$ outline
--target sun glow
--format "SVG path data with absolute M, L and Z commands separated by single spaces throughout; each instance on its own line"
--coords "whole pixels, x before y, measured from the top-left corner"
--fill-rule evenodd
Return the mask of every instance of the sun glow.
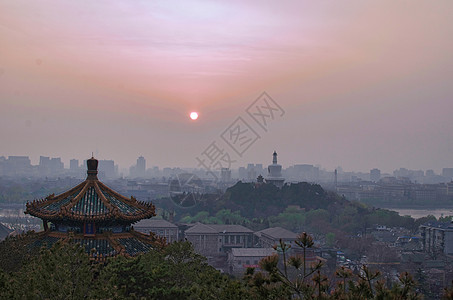
M 191 112 L 190 114 L 190 118 L 193 120 L 197 120 L 198 118 L 198 113 L 196 112 Z

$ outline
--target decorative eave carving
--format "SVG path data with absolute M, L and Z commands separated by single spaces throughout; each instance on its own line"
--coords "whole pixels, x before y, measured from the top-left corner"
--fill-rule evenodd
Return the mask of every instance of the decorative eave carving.
M 73 188 L 57 196 L 53 194 L 49 195 L 45 199 L 35 200 L 26 204 L 26 209 L 25 213 L 50 221 L 60 221 L 64 220 L 80 222 L 105 222 L 116 221 L 124 223 L 133 223 L 143 219 L 155 216 L 155 207 L 152 203 L 148 203 L 141 201 L 137 201 L 134 197 L 128 198 L 111 189 L 97 179 L 94 173 L 97 174 L 97 170 L 89 169 L 88 176 L 86 180 Z M 98 198 L 106 208 L 104 212 L 97 214 L 86 214 L 73 209 L 77 204 L 85 195 L 90 187 L 94 187 L 96 193 Z M 110 195 L 119 201 L 124 203 L 131 207 L 138 210 L 129 214 L 123 212 L 103 194 L 105 193 Z M 69 202 L 60 206 L 58 210 L 45 209 L 51 204 L 56 203 L 76 194 Z

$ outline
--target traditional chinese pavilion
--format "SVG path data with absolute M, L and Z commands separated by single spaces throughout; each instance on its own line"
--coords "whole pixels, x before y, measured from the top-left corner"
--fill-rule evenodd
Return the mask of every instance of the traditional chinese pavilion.
M 142 219 L 146 219 L 155 216 L 155 207 L 151 203 L 139 202 L 133 197 L 127 198 L 114 191 L 98 180 L 97 175 L 98 161 L 92 157 L 87 162 L 88 171 L 86 180 L 73 188 L 57 196 L 53 194 L 43 199 L 27 203 L 25 213 L 43 219 L 44 232 L 41 232 L 35 246 L 46 244 L 50 246 L 60 240 L 72 240 L 82 245 L 90 255 L 96 258 L 100 258 L 119 255 L 132 256 L 148 251 L 162 242 L 152 234 L 146 235 L 133 230 L 132 224 Z

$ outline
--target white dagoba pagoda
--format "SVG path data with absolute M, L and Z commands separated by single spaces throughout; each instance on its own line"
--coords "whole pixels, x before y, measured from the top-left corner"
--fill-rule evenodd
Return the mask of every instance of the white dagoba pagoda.
M 280 188 L 282 187 L 284 183 L 284 179 L 282 176 L 282 167 L 281 165 L 277 163 L 277 155 L 276 151 L 274 151 L 272 164 L 268 166 L 268 175 L 266 179 L 266 183 L 274 184 L 276 186 Z

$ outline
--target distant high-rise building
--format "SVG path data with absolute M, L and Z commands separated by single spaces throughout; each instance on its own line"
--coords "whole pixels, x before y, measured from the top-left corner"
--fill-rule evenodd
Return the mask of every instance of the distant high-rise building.
M 6 163 L 7 165 L 7 161 L 5 157 L 4 156 L 0 156 L 0 175 L 4 175 L 6 171 L 4 170 L 7 168 Z
M 429 169 L 431 170 L 426 170 L 425 175 L 425 176 L 430 177 L 432 177 L 436 175 L 434 171 L 435 170 Z
M 453 180 L 453 168 L 443 168 L 442 171 L 442 176 L 450 180 Z
M 146 171 L 146 176 L 150 178 L 157 177 L 161 176 L 160 175 L 160 171 L 158 166 L 153 166 L 152 168 L 148 168 Z
M 239 180 L 243 180 L 247 178 L 247 171 L 245 167 L 240 167 L 239 166 L 238 173 Z
M 224 184 L 225 183 L 231 182 L 231 170 L 228 168 L 221 168 L 221 180 Z
M 18 166 L 29 167 L 31 164 L 31 162 L 28 156 L 9 156 L 8 159 L 9 162 L 12 163 L 16 164 Z
M 9 156 L 7 160 L 5 161 L 6 165 L 5 169 L 6 173 L 13 175 L 22 174 L 26 174 L 30 172 L 31 168 L 31 162 L 28 156 Z
M 247 178 L 250 182 L 251 181 L 255 180 L 257 176 L 254 164 L 248 164 L 247 167 Z
M 141 157 L 138 157 L 136 165 L 130 167 L 130 176 L 134 178 L 141 178 L 145 177 L 146 173 L 146 161 L 144 157 L 143 156 L 139 156 Z
M 51 173 L 55 173 L 56 174 L 60 173 L 64 171 L 64 164 L 61 160 L 61 158 L 51 158 L 50 161 L 50 165 Z
M 336 189 L 338 185 L 338 171 L 339 170 L 335 169 L 334 174 L 334 185 Z
M 258 175 L 262 174 L 266 174 L 264 172 L 263 164 L 255 164 L 255 171 Z
M 40 156 L 40 159 L 38 169 L 41 176 L 58 175 L 64 172 L 64 165 L 60 158 L 52 158 L 48 157 Z
M 39 165 L 38 167 L 39 173 L 42 176 L 46 176 L 50 174 L 50 157 L 48 157 L 40 156 Z
M 77 159 L 71 159 L 70 162 L 69 173 L 70 171 L 71 176 L 74 176 L 78 178 L 83 178 L 84 174 L 84 170 L 79 164 L 79 160 Z
M 319 175 L 319 168 L 314 167 L 313 165 L 307 164 L 297 164 L 292 167 L 293 168 L 290 167 L 288 171 L 288 176 L 294 180 L 301 181 L 315 181 L 318 179 Z
M 404 168 L 400 168 L 399 170 L 395 170 L 393 173 L 396 178 L 407 178 L 412 181 L 415 182 L 421 182 L 423 179 L 425 174 L 424 171 L 420 170 L 411 170 Z
M 79 169 L 79 161 L 76 159 L 71 159 L 70 162 L 70 170 L 74 172 L 77 172 Z
M 50 162 L 50 157 L 48 157 L 40 156 L 39 166 L 41 166 L 48 165 Z
M 113 160 L 99 160 L 99 173 L 106 178 L 115 178 L 116 176 L 115 165 Z
M 381 176 L 381 171 L 379 169 L 375 168 L 371 170 L 370 171 L 370 179 L 372 182 L 376 182 L 380 180 Z
M 137 160 L 136 170 L 137 176 L 138 177 L 145 177 L 146 165 L 146 161 L 144 157 L 142 156 L 140 156 Z

